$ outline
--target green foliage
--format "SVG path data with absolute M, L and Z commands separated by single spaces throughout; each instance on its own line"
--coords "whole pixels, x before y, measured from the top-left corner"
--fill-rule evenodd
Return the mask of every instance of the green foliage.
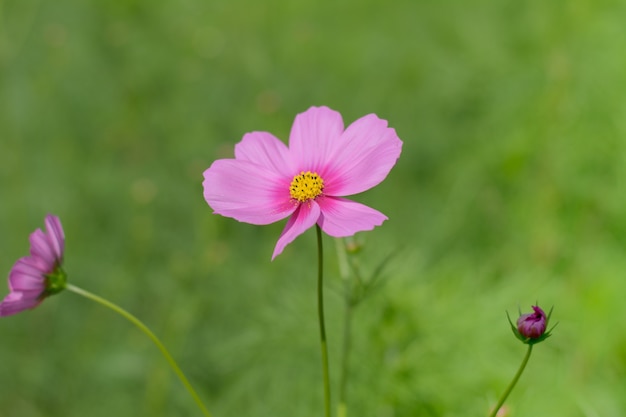
M 538 346 L 517 388 L 507 402 L 514 416 L 621 416 L 625 408 L 626 337 L 622 329 L 626 234 L 626 72 L 624 3 L 616 1 L 526 2 L 502 1 L 290 1 L 4 0 L 0 7 L 0 272 L 28 251 L 28 237 L 48 212 L 60 215 L 67 235 L 66 266 L 69 281 L 121 304 L 150 325 L 172 351 L 215 416 L 318 416 L 323 405 L 315 300 L 315 238 L 309 231 L 272 262 L 268 261 L 282 225 L 255 227 L 212 215 L 202 196 L 202 172 L 216 158 L 232 156 L 233 147 L 247 131 L 264 130 L 286 139 L 294 116 L 312 105 L 327 105 L 343 113 L 346 124 L 371 111 L 388 120 L 404 141 L 403 156 L 384 184 L 357 198 L 385 213 L 391 219 L 373 232 L 362 235 L 361 269 L 367 276 L 393 251 L 403 248 L 384 269 L 382 282 L 354 313 L 348 416 L 485 416 L 514 373 L 525 351 L 509 334 L 505 311 L 534 302 L 555 306 L 555 320 L 560 323 L 550 339 Z M 0 320 L 0 411 L 9 416 L 152 416 L 197 415 L 192 402 L 150 342 L 127 323 L 101 307 L 63 291 L 31 312 Z M 327 314 L 333 384 L 337 387 L 343 310 L 338 267 L 331 240 L 326 237 L 328 289 Z

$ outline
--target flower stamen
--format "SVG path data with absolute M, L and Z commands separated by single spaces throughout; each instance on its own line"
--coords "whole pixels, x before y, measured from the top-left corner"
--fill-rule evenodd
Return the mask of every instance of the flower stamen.
M 308 171 L 301 171 L 298 175 L 294 176 L 290 186 L 290 194 L 293 199 L 299 202 L 303 202 L 314 199 L 323 193 L 324 185 L 324 181 L 317 173 Z

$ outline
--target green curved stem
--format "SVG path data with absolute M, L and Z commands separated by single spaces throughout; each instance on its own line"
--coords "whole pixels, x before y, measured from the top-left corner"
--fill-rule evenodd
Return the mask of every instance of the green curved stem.
M 322 361 L 324 390 L 325 408 L 325 416 L 330 417 L 330 383 L 329 376 L 328 353 L 325 327 L 324 314 L 323 287 L 323 249 L 321 228 L 316 224 L 317 243 L 318 249 L 318 282 L 317 286 L 318 304 L 318 316 L 320 331 L 320 337 Z
M 66 289 L 98 303 L 113 310 L 131 322 L 151 339 L 161 352 L 170 366 L 192 397 L 195 402 L 202 412 L 205 417 L 212 417 L 206 408 L 198 395 L 172 356 L 157 336 L 142 322 L 136 317 L 127 311 L 115 304 L 101 297 L 75 286 L 71 284 L 67 284 Z
M 523 372 L 528 362 L 532 352 L 533 344 L 528 344 L 528 349 L 526 354 L 518 370 L 513 379 L 502 396 L 490 415 L 490 417 L 495 417 L 507 398 L 514 388 L 519 379 Z

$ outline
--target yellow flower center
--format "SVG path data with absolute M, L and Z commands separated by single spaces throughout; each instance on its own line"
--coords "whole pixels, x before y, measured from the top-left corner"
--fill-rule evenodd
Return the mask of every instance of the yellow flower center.
M 322 194 L 324 187 L 324 181 L 317 173 L 313 173 L 309 171 L 305 172 L 303 171 L 294 177 L 290 186 L 290 193 L 292 198 L 300 202 L 304 202 L 313 199 Z

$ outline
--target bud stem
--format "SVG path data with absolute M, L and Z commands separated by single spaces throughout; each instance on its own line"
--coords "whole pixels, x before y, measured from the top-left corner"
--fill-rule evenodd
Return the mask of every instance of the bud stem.
M 151 339 L 161 352 L 174 372 L 178 377 L 192 397 L 195 402 L 205 417 L 212 417 L 206 408 L 196 392 L 172 356 L 157 336 L 142 322 L 136 317 L 127 311 L 115 304 L 101 297 L 68 283 L 66 289 L 77 294 L 96 302 L 116 312 L 131 322 Z
M 495 417 L 509 395 L 511 393 L 522 374 L 528 362 L 532 352 L 533 344 L 528 344 L 528 349 L 526 354 L 518 370 L 513 379 L 502 396 L 490 415 L 490 417 Z

